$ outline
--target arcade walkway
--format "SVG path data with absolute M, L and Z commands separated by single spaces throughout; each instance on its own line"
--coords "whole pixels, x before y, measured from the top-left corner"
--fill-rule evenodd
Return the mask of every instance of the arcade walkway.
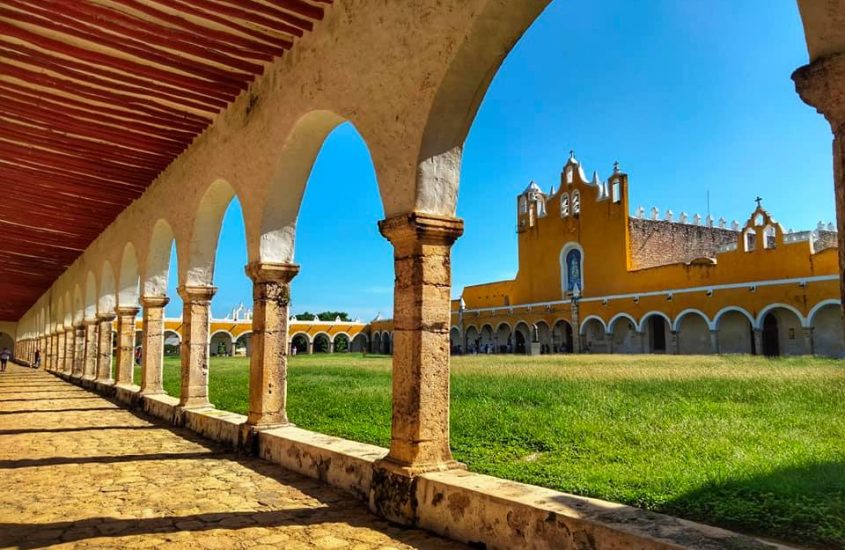
M 460 546 L 418 531 L 396 527 L 370 514 L 361 503 L 318 482 L 290 473 L 262 460 L 225 453 L 188 432 L 153 423 L 47 373 L 10 365 L 6 373 L 0 374 L 0 548 L 33 548 L 55 545 L 60 548 L 281 548 L 289 549 L 456 548 Z

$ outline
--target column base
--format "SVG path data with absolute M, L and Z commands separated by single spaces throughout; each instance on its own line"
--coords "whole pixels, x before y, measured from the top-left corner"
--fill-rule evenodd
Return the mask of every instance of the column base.
M 145 396 L 150 396 L 165 395 L 166 393 L 163 388 L 155 388 L 153 389 L 143 389 L 140 391 L 140 395 Z
M 204 398 L 198 399 L 190 399 L 184 403 L 180 402 L 177 408 L 181 410 L 192 410 L 209 409 L 213 409 L 216 407 L 208 401 L 208 400 Z
M 294 427 L 295 425 L 289 422 L 254 424 L 247 423 L 241 425 L 239 446 L 239 450 L 247 455 L 256 456 L 260 455 L 259 444 L 259 436 L 261 432 L 277 428 Z
M 377 470 L 382 470 L 393 475 L 398 475 L 406 477 L 413 477 L 422 474 L 432 472 L 440 472 L 454 470 L 466 470 L 467 466 L 465 464 L 455 460 L 451 460 L 443 462 L 435 463 L 405 464 L 394 460 L 387 456 L 374 462 L 373 467 Z

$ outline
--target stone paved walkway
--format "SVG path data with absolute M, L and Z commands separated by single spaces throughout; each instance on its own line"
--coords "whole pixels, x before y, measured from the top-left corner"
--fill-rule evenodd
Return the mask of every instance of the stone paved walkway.
M 46 373 L 12 365 L 0 377 L 0 548 L 279 548 L 288 549 L 457 548 L 461 547 L 423 532 L 396 527 L 370 514 L 362 503 L 318 482 L 293 474 L 262 460 L 225 453 L 187 431 L 172 428 L 144 419 L 80 388 L 64 382 Z

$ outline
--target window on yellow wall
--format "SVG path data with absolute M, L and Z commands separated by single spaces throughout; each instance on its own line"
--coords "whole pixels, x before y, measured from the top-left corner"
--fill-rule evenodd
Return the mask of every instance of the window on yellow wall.
M 615 203 L 619 203 L 621 200 L 621 186 L 618 180 L 612 183 L 612 201 Z
M 560 212 L 561 218 L 565 218 L 569 216 L 570 211 L 570 207 L 569 196 L 567 193 L 562 193 L 560 200 Z
M 578 191 L 574 191 L 572 195 L 572 213 L 576 216 L 580 214 L 580 195 Z

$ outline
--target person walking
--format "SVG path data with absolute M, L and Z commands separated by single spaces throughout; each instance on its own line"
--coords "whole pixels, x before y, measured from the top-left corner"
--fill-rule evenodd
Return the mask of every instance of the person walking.
M 40 366 L 41 362 L 41 354 L 40 349 L 36 349 L 34 355 L 33 368 L 37 370 Z
M 11 356 L 11 354 L 8 347 L 4 347 L 0 355 L 0 372 L 5 372 L 6 370 L 7 364 Z

